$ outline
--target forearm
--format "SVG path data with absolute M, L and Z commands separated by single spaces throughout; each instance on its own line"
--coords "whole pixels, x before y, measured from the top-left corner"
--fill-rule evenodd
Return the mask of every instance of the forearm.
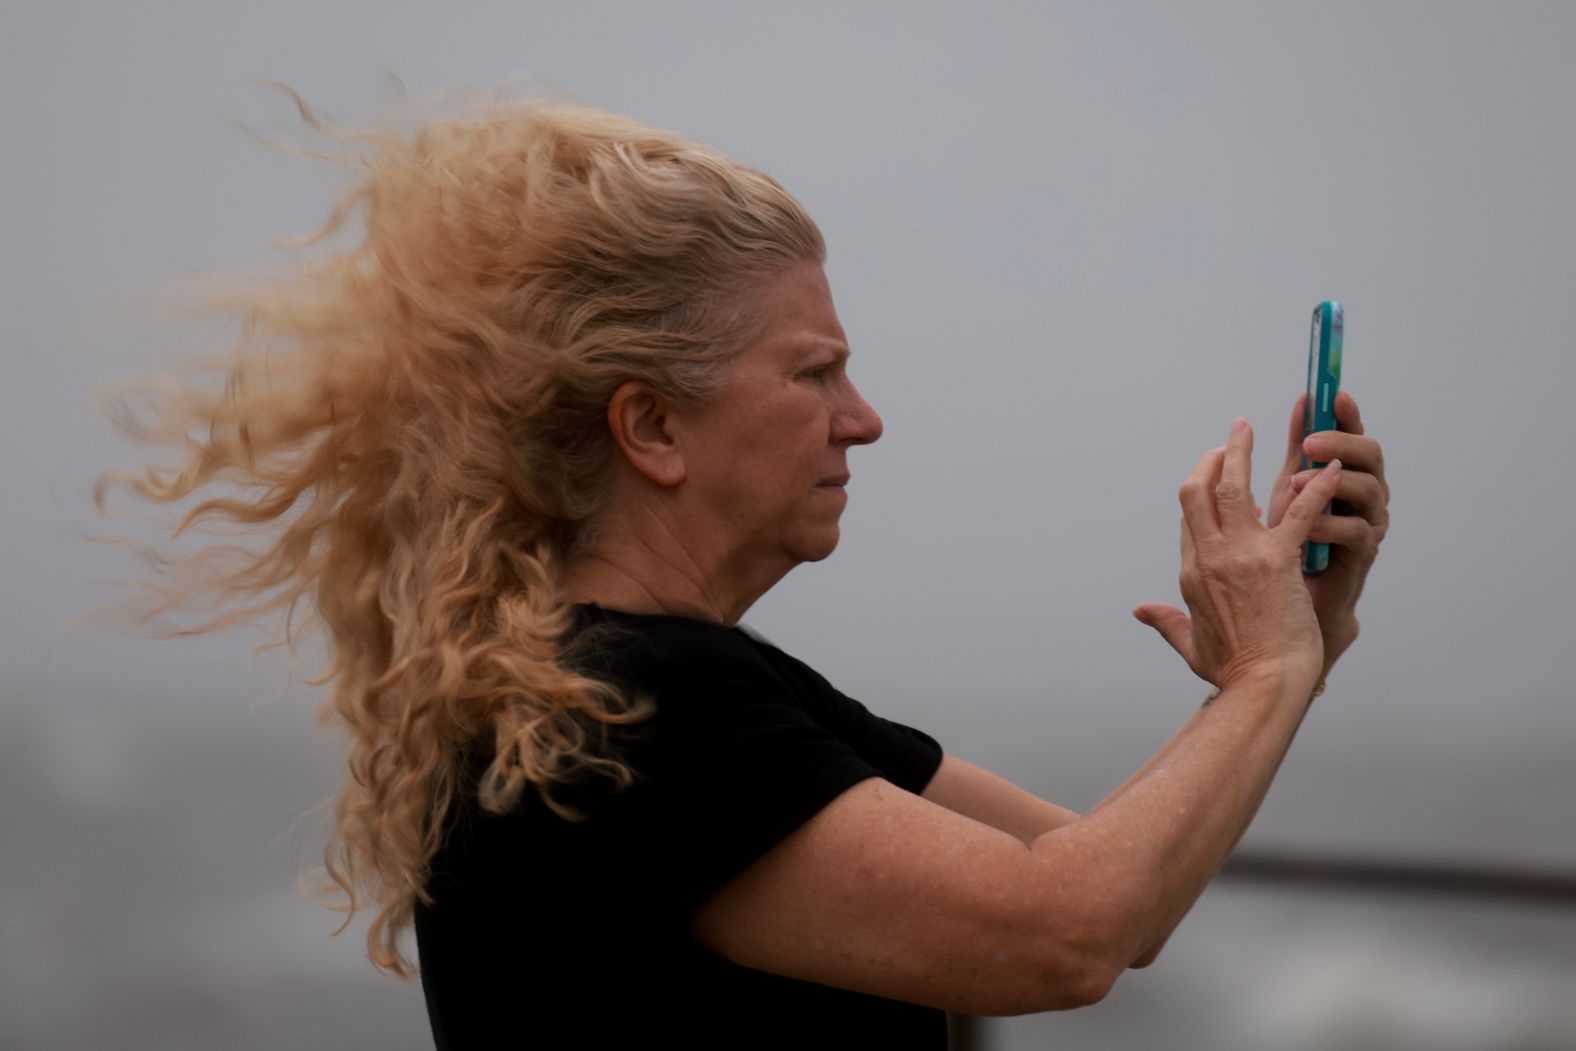
M 1180 729 L 1139 769 L 1091 810 L 1091 814 L 1097 812 L 1111 801 L 1119 798 L 1133 785 L 1147 776 L 1158 766 L 1166 761 L 1178 744 L 1194 730 L 1202 720 L 1204 711 L 1213 702 L 1219 691 L 1212 692 L 1202 706 L 1194 711 Z M 1175 928 L 1175 924 L 1165 930 L 1129 965 L 1134 968 L 1146 967 L 1156 959 Z M 1247 826 L 1245 822 L 1238 834 L 1238 839 Z M 1176 924 L 1185 916 L 1185 911 L 1182 916 L 1178 916 Z M 1227 855 L 1235 847 L 1235 840 Z
M 1039 798 L 998 775 L 952 755 L 946 755 L 935 775 L 922 793 L 923 798 L 987 825 L 1007 832 L 1028 845 L 1041 834 L 1081 819 L 1082 815 Z
M 1091 942 L 1125 967 L 1158 945 L 1188 910 L 1218 869 L 1258 809 L 1306 711 L 1310 684 L 1304 676 L 1265 675 L 1253 681 L 1235 684 L 1212 703 L 1198 710 L 1157 756 L 1079 822 L 1040 836 L 1031 846 L 1056 873 L 1075 873 L 1074 879 L 1098 905 L 1090 912 Z
M 1123 796 L 1132 786 L 1145 778 L 1168 759 L 1178 744 L 1192 732 L 1202 721 L 1204 707 L 1195 710 L 1179 730 L 1152 756 L 1147 760 L 1141 768 L 1130 776 L 1116 789 L 1110 793 L 1089 811 L 1089 816 L 1097 813 L 1111 802 Z
M 1175 930 L 1187 913 L 1188 909 L 1184 909 L 1142 954 L 1129 965 L 1133 968 L 1145 968 L 1154 962 Z M 1242 823 L 1226 852 L 1226 859 L 1233 853 L 1251 823 L 1252 813 Z M 1214 691 L 1205 699 L 1205 708 L 1216 699 L 1219 691 Z M 1267 787 L 1265 793 L 1260 794 L 1259 805 L 1267 791 Z M 1257 804 L 1253 809 L 1256 814 Z
M 1096 813 L 1108 802 L 1122 795 L 1132 785 L 1145 777 L 1168 758 L 1173 750 L 1201 721 L 1205 710 L 1214 702 L 1220 691 L 1214 688 L 1209 694 L 1201 706 L 1195 710 L 1183 725 L 1167 742 L 1121 785 L 1090 810 L 1090 814 Z M 1322 685 L 1334 664 L 1332 657 L 1322 670 L 1319 681 Z

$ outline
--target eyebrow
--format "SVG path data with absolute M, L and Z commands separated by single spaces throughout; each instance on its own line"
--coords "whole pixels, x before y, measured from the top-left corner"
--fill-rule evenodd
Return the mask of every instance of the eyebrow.
M 840 343 L 832 342 L 822 342 L 824 343 L 805 344 L 802 349 L 809 354 L 819 354 L 831 349 L 837 351 L 836 360 L 840 362 L 847 362 L 852 356 L 849 348 Z

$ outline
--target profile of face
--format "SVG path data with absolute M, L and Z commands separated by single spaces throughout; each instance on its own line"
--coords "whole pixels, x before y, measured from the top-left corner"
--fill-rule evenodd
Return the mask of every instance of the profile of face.
M 839 538 L 839 519 L 849 497 L 843 486 L 850 476 L 847 452 L 851 446 L 875 442 L 882 434 L 883 422 L 854 386 L 847 373 L 848 348 L 822 266 L 804 262 L 783 273 L 764 289 L 761 303 L 771 322 L 764 338 L 737 357 L 718 395 L 696 411 L 679 414 L 674 424 L 685 467 L 687 517 L 713 530 L 726 562 L 743 575 L 763 566 L 780 565 L 784 573 L 798 562 L 819 561 L 833 553 Z

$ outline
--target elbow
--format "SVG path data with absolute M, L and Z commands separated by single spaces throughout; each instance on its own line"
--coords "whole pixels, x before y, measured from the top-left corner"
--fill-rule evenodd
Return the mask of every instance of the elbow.
M 1130 969 L 1141 969 L 1150 966 L 1159 956 L 1162 946 L 1156 946 L 1134 961 L 1129 966 Z
M 1073 1008 L 1091 1006 L 1104 1000 L 1125 968 L 1101 962 L 1087 965 L 1069 978 L 1066 985 Z
M 1037 1002 L 1031 1011 L 1066 1010 L 1093 1005 L 1105 1000 L 1118 979 L 1131 967 L 1150 963 L 1159 950 L 1159 945 L 1135 961 L 1122 916 L 1111 915 L 1103 902 L 1096 908 L 1071 908 L 1063 901 L 1061 921 L 1047 931 L 1042 924 L 1038 940 Z
M 1010 983 L 1003 999 L 1013 1004 L 1010 1010 L 977 1013 L 1022 1014 L 1074 1009 L 1101 1003 L 1128 968 L 1150 964 L 1160 948 L 1149 931 L 1151 890 L 1134 871 L 1092 866 L 1085 858 L 1059 867 L 1055 880 L 1048 877 L 1040 885 L 1043 892 L 1018 899 L 998 929 L 1020 945 L 1019 960 L 1032 961 Z M 1030 850 L 1053 866 L 1057 855 Z
M 1053 1011 L 1064 1011 L 1093 1005 L 1103 1000 L 1125 968 L 1104 957 L 1078 951 L 1052 937 L 1024 946 L 1017 965 L 995 970 L 994 976 L 973 986 L 965 998 L 939 1006 L 966 1014 L 990 1016 L 1017 1016 Z
M 1169 935 L 1153 945 L 1128 966 L 1132 969 L 1140 969 L 1150 966 L 1158 957 L 1169 939 Z
M 1053 949 L 1043 953 L 1030 981 L 1019 992 L 1017 1008 L 1009 1013 L 1024 1014 L 1075 1009 L 1094 1005 L 1105 999 L 1120 976 L 1127 968 L 1108 955 L 1074 947 L 1065 942 L 1058 944 L 1052 940 Z
M 1022 1013 L 1071 1010 L 1094 1005 L 1105 999 L 1123 969 L 1092 961 L 1079 965 L 1061 964 L 1045 975 L 1040 982 L 1030 1005 Z

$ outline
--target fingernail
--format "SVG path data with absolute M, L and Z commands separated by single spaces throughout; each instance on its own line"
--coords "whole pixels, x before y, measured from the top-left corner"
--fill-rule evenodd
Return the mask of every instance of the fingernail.
M 1328 474 L 1334 475 L 1339 473 L 1342 465 L 1340 459 L 1333 459 L 1324 467 L 1324 472 Z
M 1315 437 L 1310 437 L 1305 441 L 1304 446 L 1305 450 L 1312 456 L 1317 457 L 1323 456 L 1329 452 L 1329 446 L 1327 441 L 1323 439 Z
M 1245 418 L 1237 417 L 1234 421 L 1230 433 L 1234 437 L 1241 434 L 1246 430 L 1248 423 Z

